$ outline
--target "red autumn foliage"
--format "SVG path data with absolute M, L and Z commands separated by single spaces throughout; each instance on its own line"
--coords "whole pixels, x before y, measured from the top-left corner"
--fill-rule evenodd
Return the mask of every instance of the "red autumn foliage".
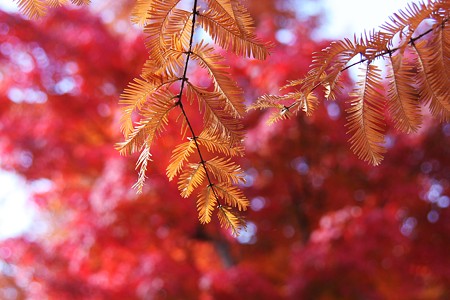
M 269 127 L 264 123 L 266 112 L 251 112 L 247 117 L 247 155 L 240 161 L 247 174 L 246 194 L 251 201 L 251 210 L 245 215 L 249 226 L 239 239 L 233 238 L 215 222 L 205 226 L 198 224 L 194 201 L 180 198 L 176 185 L 167 181 L 165 170 L 172 145 L 178 142 L 178 128 L 170 127 L 155 149 L 143 195 L 137 195 L 130 188 L 136 179 L 134 158 L 119 157 L 113 146 L 119 139 L 119 120 L 118 95 L 146 60 L 142 37 L 134 33 L 118 34 L 86 10 L 57 10 L 41 21 L 33 22 L 0 11 L 0 138 L 1 168 L 19 173 L 31 182 L 44 179 L 51 181 L 50 190 L 33 195 L 49 228 L 44 234 L 24 236 L 3 241 L 0 245 L 0 298 L 9 299 L 408 299 L 445 299 L 450 297 L 450 215 L 449 206 L 450 180 L 450 124 L 426 123 L 420 133 L 412 136 L 399 135 L 393 129 L 389 134 L 389 151 L 381 167 L 372 167 L 357 159 L 349 149 L 345 126 L 345 94 L 336 102 L 326 102 L 313 117 L 300 116 Z M 264 93 L 273 92 L 288 79 L 298 77 L 306 72 L 313 52 L 323 48 L 310 38 L 316 20 L 297 21 L 284 12 L 272 18 L 259 7 L 255 11 L 262 38 L 275 40 L 275 31 L 281 26 L 289 26 L 297 38 L 292 45 L 278 44 L 266 62 L 245 61 L 234 56 L 228 57 L 233 75 L 243 89 L 249 102 Z

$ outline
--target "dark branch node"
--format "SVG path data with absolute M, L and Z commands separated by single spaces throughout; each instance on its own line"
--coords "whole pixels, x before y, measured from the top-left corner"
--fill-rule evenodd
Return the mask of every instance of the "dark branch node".
M 282 115 L 286 113 L 290 110 L 290 107 L 284 105 L 282 109 L 280 110 L 280 114 L 282 114 Z

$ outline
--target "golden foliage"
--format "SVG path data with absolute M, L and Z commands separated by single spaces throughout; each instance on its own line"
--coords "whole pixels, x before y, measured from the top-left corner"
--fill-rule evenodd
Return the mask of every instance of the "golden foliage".
M 173 150 L 169 165 L 168 165 L 166 174 L 170 182 L 179 174 L 182 169 L 184 165 L 188 160 L 191 154 L 193 154 L 196 148 L 194 139 L 190 138 L 189 137 L 189 141 L 184 143 L 180 144 Z
M 133 185 L 133 188 L 137 189 L 139 192 L 142 191 L 143 186 L 146 178 L 146 174 L 148 163 L 151 159 L 150 147 L 148 145 L 144 144 L 142 149 L 138 160 L 136 165 L 136 169 L 139 170 L 138 173 L 138 178 L 137 182 Z
M 223 99 L 224 104 L 223 110 L 234 118 L 241 118 L 245 112 L 245 108 L 243 102 L 242 91 L 232 79 L 229 73 L 227 72 L 228 66 L 222 63 L 223 59 L 219 54 L 214 53 L 214 48 L 206 44 L 202 41 L 193 48 L 192 58 L 200 63 L 198 64 L 207 70 L 214 83 L 214 91 L 220 94 Z
M 244 101 L 241 90 L 231 78 L 226 64 L 222 56 L 215 52 L 214 47 L 202 40 L 194 39 L 196 28 L 201 27 L 209 34 L 214 42 L 225 49 L 241 56 L 263 59 L 268 55 L 267 45 L 258 40 L 253 31 L 252 19 L 246 10 L 237 0 L 208 0 L 203 3 L 204 9 L 200 11 L 196 1 L 172 0 L 137 0 L 131 19 L 135 23 L 144 27 L 145 43 L 148 50 L 148 58 L 139 77 L 130 82 L 121 95 L 120 104 L 122 104 L 121 129 L 126 141 L 117 144 L 118 150 L 123 154 L 141 152 L 137 165 L 139 176 L 135 187 L 140 191 L 143 186 L 147 165 L 151 157 L 150 150 L 157 137 L 162 134 L 169 121 L 169 113 L 177 109 L 181 117 L 181 135 L 189 140 L 176 145 L 165 172 L 170 182 L 178 175 L 178 188 L 182 197 L 188 197 L 198 188 L 197 207 L 200 223 L 209 223 L 213 214 L 216 209 L 220 224 L 236 234 L 244 224 L 233 208 L 243 212 L 250 204 L 243 193 L 236 185 L 245 182 L 243 171 L 231 158 L 235 156 L 243 156 L 243 146 L 244 130 L 240 120 L 245 113 Z M 198 104 L 199 112 L 203 114 L 203 128 L 199 136 L 192 125 L 185 106 L 192 105 L 195 100 Z M 211 86 L 203 86 L 188 78 L 188 74 L 195 68 L 202 68 L 208 73 L 211 80 Z M 205 152 L 221 155 L 208 159 L 204 158 Z M 192 4 L 192 10 L 185 10 L 188 3 Z
M 136 125 L 131 133 L 126 136 L 126 140 L 118 145 L 117 147 L 121 154 L 130 154 L 139 151 L 143 145 L 150 147 L 155 137 L 163 132 L 168 122 L 168 116 L 170 112 L 175 106 L 173 99 L 176 97 L 169 91 L 162 90 L 153 94 L 152 102 L 146 102 L 140 111 L 142 118 Z
M 244 220 L 229 207 L 223 206 L 219 205 L 221 206 L 218 206 L 218 218 L 221 225 L 223 227 L 226 229 L 230 228 L 232 231 L 233 235 L 237 236 L 239 233 L 239 228 L 245 227 L 245 223 Z
M 420 95 L 413 85 L 415 78 L 415 70 L 412 63 L 404 62 L 402 63 L 403 56 L 398 54 L 390 56 L 390 62 L 391 68 L 395 68 L 398 70 L 391 70 L 387 78 L 389 87 L 387 95 L 389 112 L 395 123 L 396 128 L 406 133 L 417 132 L 422 122 L 419 103 Z
M 130 18 L 133 23 L 137 24 L 142 27 L 146 25 L 147 24 L 147 20 L 151 17 L 149 9 L 152 5 L 153 0 L 136 0 L 136 3 L 131 13 L 131 18 Z
M 347 119 L 348 133 L 352 133 L 352 137 L 350 138 L 351 148 L 362 160 L 371 162 L 376 165 L 380 163 L 382 159 L 384 137 L 383 133 L 384 127 L 384 117 L 383 115 L 384 103 L 379 100 L 384 98 L 381 94 L 382 87 L 380 71 L 376 66 L 369 64 L 364 75 L 360 76 L 364 79 L 357 83 L 357 87 L 350 95 L 352 98 L 350 102 L 351 106 L 347 111 L 348 115 Z
M 403 132 L 409 133 L 418 131 L 422 122 L 421 104 L 429 107 L 431 114 L 444 123 L 450 119 L 450 99 L 449 95 L 450 79 L 450 30 L 448 26 L 450 2 L 446 0 L 430 1 L 425 3 L 411 4 L 391 17 L 379 30 L 361 36 L 334 42 L 328 47 L 314 55 L 310 71 L 302 79 L 291 81 L 282 88 L 295 89 L 281 96 L 265 95 L 259 98 L 249 109 L 259 109 L 274 108 L 278 110 L 268 119 L 269 124 L 285 118 L 301 110 L 310 115 L 318 103 L 316 91 L 321 86 L 327 100 L 335 100 L 343 86 L 340 80 L 341 73 L 356 64 L 367 63 L 364 74 L 356 84 L 356 88 L 351 94 L 350 106 L 347 110 L 351 149 L 362 159 L 376 165 L 382 161 L 384 152 L 385 106 L 397 129 Z M 387 91 L 385 95 L 382 75 L 373 63 L 377 59 L 384 59 L 388 64 Z M 355 57 L 361 57 L 357 63 L 351 63 Z
M 36 19 L 45 15 L 47 10 L 45 1 L 43 0 L 16 0 L 20 11 L 23 14 L 32 19 Z
M 430 111 L 434 116 L 442 121 L 446 122 L 450 120 L 450 104 L 449 97 L 450 77 L 444 76 L 445 72 L 444 65 L 449 63 L 449 56 L 450 48 L 446 49 L 447 53 L 443 54 L 433 48 L 427 47 L 427 41 L 421 41 L 421 42 L 413 44 L 413 47 L 416 52 L 416 67 L 422 72 L 418 72 L 416 79 L 419 84 L 418 90 L 421 96 L 421 101 L 429 105 Z M 446 31 L 450 31 L 447 27 Z
M 222 183 L 215 186 L 217 192 L 221 198 L 225 200 L 226 204 L 232 207 L 236 207 L 241 211 L 246 210 L 249 205 L 249 201 L 248 200 L 244 195 L 241 190 L 232 185 Z
M 200 110 L 204 112 L 204 127 L 208 129 L 209 136 L 217 136 L 220 140 L 229 139 L 229 145 L 240 145 L 244 137 L 243 126 L 237 117 L 232 114 L 226 109 L 227 105 L 227 101 L 223 97 L 221 93 L 217 92 L 210 92 L 189 83 L 187 86 L 187 95 L 189 99 L 198 99 Z
M 68 3 L 68 0 L 47 0 L 48 5 L 51 7 L 59 7 L 64 5 Z
M 250 35 L 246 32 L 241 31 L 239 26 L 233 17 L 234 14 L 223 10 L 223 12 L 214 9 L 210 9 L 198 15 L 201 26 L 211 35 L 211 38 L 223 48 L 239 55 L 260 59 L 264 59 L 267 57 L 268 53 L 267 45 L 258 40 L 255 35 Z M 251 24 L 246 24 L 247 27 L 252 25 Z
M 211 220 L 211 216 L 214 209 L 217 203 L 217 199 L 218 199 L 217 195 L 215 194 L 214 185 L 207 185 L 207 186 L 203 188 L 203 190 L 199 193 L 197 203 L 197 208 L 199 215 L 199 219 L 202 224 L 209 223 Z
M 86 5 L 90 4 L 91 0 L 71 0 L 72 3 L 78 5 Z
M 212 213 L 216 211 L 220 224 L 236 234 L 245 223 L 235 210 L 245 211 L 250 203 L 237 186 L 245 181 L 243 171 L 231 158 L 244 155 L 243 140 L 245 134 L 241 120 L 246 111 L 242 92 L 230 75 L 223 57 L 216 52 L 214 47 L 195 35 L 197 27 L 203 29 L 217 45 L 228 51 L 247 58 L 266 59 L 270 46 L 256 37 L 251 16 L 239 0 L 203 0 L 200 6 L 198 0 L 137 0 L 130 20 L 143 27 L 148 56 L 140 75 L 127 85 L 119 100 L 123 107 L 120 122 L 125 141 L 117 144 L 117 149 L 124 155 L 141 152 L 137 161 L 138 179 L 134 187 L 140 192 L 144 185 L 148 164 L 151 160 L 151 148 L 157 137 L 163 134 L 169 123 L 171 112 L 176 110 L 181 118 L 181 136 L 189 139 L 174 147 L 166 172 L 169 182 L 178 176 L 178 186 L 182 197 L 188 197 L 198 188 L 197 207 L 200 223 L 211 222 Z M 272 123 L 302 111 L 310 116 L 319 104 L 317 89 L 322 87 L 326 100 L 337 100 L 342 89 L 341 74 L 350 67 L 364 63 L 364 72 L 350 96 L 347 120 L 351 149 L 362 159 L 376 165 L 382 161 L 384 152 L 385 110 L 390 115 L 396 129 L 407 133 L 419 131 L 422 121 L 422 105 L 427 106 L 434 117 L 445 122 L 450 119 L 449 87 L 450 83 L 450 30 L 448 25 L 450 1 L 446 0 L 430 1 L 412 4 L 392 16 L 380 29 L 361 36 L 334 42 L 314 55 L 311 68 L 304 78 L 290 82 L 283 87 L 290 90 L 283 95 L 263 95 L 249 109 L 276 109 L 267 122 Z M 44 16 L 48 8 L 67 4 L 69 0 L 16 0 L 21 12 L 31 18 Z M 203 127 L 199 136 L 191 123 L 185 105 L 192 105 L 196 100 L 200 111 L 203 116 Z M 210 86 L 203 86 L 187 77 L 189 73 L 203 68 L 212 80 Z M 386 94 L 380 70 L 374 64 L 374 60 L 384 59 L 388 66 Z M 75 5 L 89 4 L 90 0 L 70 0 Z M 205 159 L 204 152 L 210 152 L 211 159 Z M 355 57 L 361 59 L 353 64 Z
M 205 162 L 206 168 L 217 180 L 219 182 L 223 183 L 232 184 L 245 183 L 243 172 L 239 166 L 232 162 L 230 158 L 226 159 L 225 158 L 215 157 Z
M 189 197 L 194 190 L 196 188 L 202 184 L 206 178 L 206 169 L 203 163 L 190 163 L 187 168 L 183 171 L 179 178 L 178 186 L 181 194 L 185 198 Z
M 156 65 L 161 65 L 164 61 L 165 57 L 169 57 L 172 55 L 166 55 L 166 51 L 176 46 L 173 42 L 175 37 L 181 30 L 180 26 L 177 26 L 177 19 L 182 18 L 182 14 L 187 14 L 190 12 L 175 8 L 181 0 L 154 0 L 149 3 L 152 5 L 148 9 L 149 18 L 147 20 L 147 24 L 144 29 L 144 33 L 146 34 L 146 39 L 145 43 L 149 53 L 149 58 L 154 61 Z M 175 48 L 178 50 L 183 51 L 183 49 Z
M 205 131 L 202 132 L 197 139 L 198 145 L 204 146 L 208 151 L 213 153 L 215 152 L 223 154 L 227 156 L 244 156 L 244 149 L 241 143 L 237 144 L 239 145 L 232 146 L 226 138 L 217 137 L 216 135 L 212 135 L 209 128 L 205 128 Z
M 68 3 L 68 0 L 12 0 L 17 2 L 20 12 L 26 16 L 31 19 L 36 19 L 44 16 L 47 12 L 47 8 L 51 7 L 55 7 L 62 6 Z M 71 0 L 71 3 L 78 5 L 86 5 L 90 3 L 90 0 Z

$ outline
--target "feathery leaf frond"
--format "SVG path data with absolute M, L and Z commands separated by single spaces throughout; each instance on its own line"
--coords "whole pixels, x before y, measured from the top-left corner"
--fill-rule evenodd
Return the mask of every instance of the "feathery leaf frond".
M 417 55 L 416 59 L 418 67 L 421 72 L 416 72 L 416 80 L 417 80 L 422 101 L 429 106 L 430 112 L 438 119 L 444 122 L 450 120 L 450 99 L 449 95 L 450 79 L 444 75 L 444 70 L 440 64 L 443 58 L 439 58 L 440 54 L 439 51 L 435 51 L 435 48 L 429 48 L 426 41 L 422 41 L 414 44 L 413 46 L 416 51 Z
M 220 14 L 228 14 L 228 16 L 234 20 L 236 19 L 234 15 L 234 12 L 231 0 L 206 0 L 210 8 Z
M 232 207 L 237 207 L 239 211 L 244 211 L 249 207 L 250 203 L 241 190 L 235 186 L 222 183 L 214 186 L 215 190 L 219 197 L 225 200 L 226 204 Z
M 182 54 L 181 50 L 177 51 L 177 50 L 172 49 L 167 51 L 164 55 L 164 61 L 159 64 L 155 64 L 155 61 L 150 58 L 145 62 L 141 73 L 141 77 L 145 80 L 150 82 L 161 83 L 168 80 L 173 79 L 180 79 L 178 75 L 183 66 L 185 62 L 185 59 Z
M 389 87 L 388 94 L 388 102 L 389 112 L 393 119 L 397 128 L 402 131 L 408 133 L 415 132 L 419 129 L 422 122 L 419 103 L 419 94 L 412 84 L 415 80 L 415 71 L 412 65 L 404 60 L 402 60 L 402 55 L 398 54 L 390 57 L 391 65 L 391 74 L 387 77 Z
M 17 1 L 17 2 L 20 12 L 25 15 L 31 19 L 36 19 L 42 17 L 46 14 L 47 9 L 46 8 L 46 4 L 44 0 L 14 0 Z
M 242 96 L 242 92 L 235 82 L 230 79 L 231 77 L 227 70 L 229 67 L 222 63 L 223 57 L 218 54 L 214 53 L 214 48 L 201 42 L 193 48 L 192 58 L 198 61 L 199 64 L 208 71 L 214 83 L 214 91 L 221 94 L 225 103 L 224 110 L 235 118 L 242 118 L 245 112 L 244 100 Z
M 174 96 L 170 91 L 159 91 L 153 94 L 154 98 L 152 102 L 145 105 L 141 111 L 143 117 L 134 128 L 132 132 L 128 135 L 125 141 L 117 144 L 117 149 L 124 155 L 128 155 L 137 151 L 145 144 L 150 147 L 156 135 L 161 134 L 168 122 L 168 116 L 170 112 L 175 106 L 173 102 Z
M 47 4 L 51 7 L 59 7 L 64 5 L 68 3 L 68 0 L 47 0 Z
M 213 210 L 214 210 L 217 203 L 217 199 L 213 189 L 214 185 L 207 185 L 207 186 L 203 188 L 203 190 L 199 193 L 197 203 L 197 208 L 199 215 L 199 219 L 202 224 L 210 223 Z
M 450 26 L 446 26 L 441 30 L 439 30 L 436 34 L 437 37 L 435 41 L 438 46 L 438 52 L 440 53 L 439 57 L 443 57 L 442 62 L 445 72 L 443 73 L 446 74 L 446 78 L 450 80 Z
M 271 108 L 275 108 L 280 110 L 284 108 L 285 106 L 281 103 L 283 100 L 287 100 L 291 98 L 284 95 L 285 96 L 269 95 L 264 95 L 260 97 L 259 97 L 256 102 L 252 104 L 247 107 L 247 110 L 264 109 Z
M 90 4 L 91 0 L 71 0 L 72 3 L 79 6 L 83 5 L 87 5 Z
M 180 11 L 176 20 L 176 22 L 171 26 L 178 26 L 179 28 L 176 32 L 173 38 L 173 45 L 175 49 L 181 49 L 185 50 L 190 48 L 190 35 L 193 29 L 193 24 L 189 21 L 192 16 L 192 12 Z
M 132 119 L 132 115 L 133 111 L 137 109 L 140 110 L 150 95 L 154 92 L 156 88 L 154 84 L 135 77 L 134 82 L 130 82 L 121 95 L 119 104 L 126 105 L 126 107 L 122 110 L 123 112 L 120 122 L 121 124 L 121 130 L 125 137 L 128 137 L 134 128 Z
M 229 140 L 218 137 L 210 133 L 209 130 L 204 130 L 197 139 L 198 143 L 206 148 L 210 152 L 218 152 L 223 154 L 227 156 L 244 156 L 244 150 L 243 146 L 239 145 L 230 145 Z
M 46 15 L 48 8 L 60 7 L 64 5 L 68 4 L 69 0 L 12 0 L 17 3 L 20 12 L 26 16 L 31 19 L 37 19 Z M 78 6 L 90 4 L 91 0 L 71 0 L 70 2 Z
M 332 42 L 330 46 L 319 52 L 315 53 L 310 70 L 305 78 L 301 81 L 303 90 L 307 90 L 307 88 L 313 87 L 319 84 L 327 84 L 331 86 L 337 80 L 338 74 L 338 70 L 342 69 L 356 54 L 366 51 L 360 47 L 357 47 L 350 39 L 345 39 L 341 41 Z M 292 82 L 291 84 L 287 86 L 292 86 Z
M 144 105 L 149 101 L 151 101 L 150 98 L 157 90 L 157 89 L 163 85 L 156 85 L 155 83 L 146 81 L 138 78 L 136 78 L 128 84 L 128 86 L 121 95 L 119 104 L 126 106 L 122 110 L 123 113 L 120 120 L 121 126 L 121 130 L 125 137 L 128 137 L 133 130 L 133 126 L 132 115 L 135 110 L 141 110 Z
M 302 110 L 307 116 L 311 116 L 317 107 L 318 105 L 318 98 L 314 92 L 310 91 L 306 94 L 304 92 L 298 91 L 297 92 L 293 92 L 286 95 L 293 99 L 297 99 L 295 103 L 296 103 L 295 109 L 294 110 L 292 106 L 288 108 L 286 106 L 285 109 L 290 111 L 291 112 L 297 112 L 298 110 Z
M 136 0 L 136 3 L 131 13 L 131 22 L 138 25 L 142 27 L 146 25 L 148 21 L 148 19 L 151 17 L 150 12 L 150 8 L 151 10 L 153 0 Z
M 232 208 L 230 207 L 220 205 L 218 206 L 217 215 L 220 223 L 223 228 L 227 229 L 231 229 L 232 233 L 234 236 L 238 236 L 240 228 L 245 227 L 245 223 L 244 221 L 240 216 L 233 212 Z
M 254 28 L 254 24 L 253 19 L 249 13 L 246 7 L 242 4 L 240 0 L 230 0 L 232 11 L 232 15 L 230 16 L 234 19 L 235 19 L 242 36 L 248 39 L 254 39 L 255 37 Z
M 231 145 L 240 144 L 244 136 L 243 127 L 239 120 L 227 113 L 226 108 L 226 104 L 224 100 L 223 95 L 217 92 L 210 92 L 201 88 L 188 83 L 187 90 L 188 98 L 192 99 L 196 98 L 198 100 L 201 110 L 204 110 L 204 126 L 207 128 L 210 135 L 217 135 L 220 139 L 228 138 Z
M 186 168 L 181 174 L 179 178 L 178 187 L 182 196 L 185 198 L 189 197 L 194 190 L 196 188 L 201 185 L 204 181 L 206 177 L 206 171 L 203 163 L 190 163 Z
M 175 8 L 181 0 L 153 0 L 149 14 L 151 17 L 148 21 L 143 32 L 146 34 L 146 39 L 145 43 L 149 52 L 149 56 L 156 62 L 159 64 L 164 61 L 164 54 L 172 45 L 173 36 L 177 34 L 180 28 L 171 25 L 172 22 L 176 22 L 177 18 L 184 14 L 183 10 L 177 9 Z
M 172 181 L 174 177 L 178 175 L 182 169 L 184 165 L 184 163 L 188 161 L 189 156 L 195 151 L 196 147 L 194 139 L 191 138 L 188 142 L 180 144 L 173 150 L 169 165 L 167 167 L 167 171 L 166 173 L 170 181 Z
M 229 158 L 228 159 L 216 157 L 205 162 L 206 169 L 220 182 L 224 183 L 231 184 L 245 183 L 245 180 L 242 169 L 237 165 Z
M 247 34 L 243 36 L 238 26 L 235 19 L 231 18 L 228 13 L 220 13 L 212 9 L 200 13 L 199 18 L 200 24 L 216 43 L 220 45 L 221 47 L 238 55 L 246 57 L 252 57 L 263 60 L 267 57 L 268 53 L 267 45 L 265 45 L 260 41 L 256 39 L 254 35 L 250 36 Z
M 384 98 L 380 91 L 382 91 L 380 70 L 375 65 L 368 65 L 365 74 L 361 76 L 363 80 L 357 83 L 358 87 L 351 95 L 353 98 L 350 102 L 351 106 L 347 111 L 349 114 L 347 118 L 348 122 L 348 133 L 352 133 L 352 137 L 350 138 L 351 148 L 360 159 L 367 161 L 375 165 L 379 164 L 383 158 L 382 154 L 386 151 L 383 149 L 384 138 L 383 129 L 384 125 L 383 114 L 384 104 L 383 102 Z
M 138 193 L 142 193 L 142 188 L 143 190 L 144 183 L 147 177 L 146 174 L 148 163 L 151 159 L 150 147 L 148 145 L 144 145 L 136 164 L 136 170 L 138 170 L 139 168 L 138 175 L 138 179 L 136 183 L 134 184 L 132 188 L 136 189 Z

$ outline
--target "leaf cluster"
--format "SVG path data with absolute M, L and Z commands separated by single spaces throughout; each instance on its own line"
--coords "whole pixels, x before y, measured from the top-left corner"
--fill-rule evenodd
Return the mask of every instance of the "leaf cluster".
M 167 170 L 167 177 L 171 181 L 178 177 L 178 185 L 181 197 L 188 197 L 197 191 L 197 207 L 200 223 L 207 223 L 211 221 L 212 213 L 216 210 L 221 225 L 232 230 L 235 235 L 244 224 L 241 217 L 237 215 L 236 210 L 242 211 L 247 209 L 249 202 L 237 185 L 245 182 L 243 170 L 231 158 L 237 156 L 243 156 L 243 146 L 244 130 L 240 120 L 245 112 L 244 101 L 241 90 L 230 77 L 227 66 L 222 56 L 214 51 L 214 47 L 203 40 L 194 38 L 195 31 L 200 27 L 209 34 L 214 42 L 226 50 L 242 56 L 263 59 L 268 55 L 268 46 L 255 37 L 252 20 L 246 9 L 236 0 L 185 1 L 181 0 L 138 0 L 132 14 L 132 22 L 142 26 L 146 37 L 145 43 L 148 50 L 148 59 L 139 78 L 135 78 L 122 93 L 120 103 L 123 107 L 121 119 L 121 129 L 125 140 L 117 145 L 117 149 L 124 155 L 140 152 L 137 167 L 139 174 L 135 187 L 141 192 L 144 184 L 148 163 L 151 159 L 151 148 L 159 136 L 163 135 L 169 122 L 171 113 L 177 112 L 182 123 L 181 137 L 187 137 L 187 141 L 179 144 L 174 148 Z M 197 133 L 193 126 L 184 105 L 198 103 L 199 112 L 203 115 L 203 128 Z M 188 78 L 188 68 L 203 68 L 211 80 L 211 86 L 203 86 Z M 185 10 L 190 3 L 192 10 Z M 206 152 L 211 159 L 205 159 Z
M 347 38 L 333 43 L 328 47 L 315 54 L 310 70 L 304 78 L 290 82 L 282 88 L 295 88 L 294 92 L 288 92 L 281 96 L 265 95 L 259 98 L 249 109 L 277 108 L 268 122 L 275 122 L 301 110 L 310 115 L 318 105 L 317 89 L 321 87 L 327 100 L 335 100 L 342 87 L 340 80 L 342 72 L 355 65 L 362 64 L 362 73 L 355 85 L 347 111 L 347 123 L 351 147 L 360 159 L 378 165 L 383 159 L 386 122 L 384 117 L 386 108 L 397 129 L 406 133 L 417 132 L 422 123 L 423 115 L 420 106 L 427 106 L 434 117 L 443 122 L 450 120 L 449 88 L 450 84 L 450 29 L 448 25 L 450 1 L 443 0 L 409 5 L 392 16 L 380 29 L 351 40 Z M 385 94 L 381 71 L 374 62 L 380 59 L 386 62 L 388 69 L 388 88 Z M 356 58 L 360 58 L 356 63 L 352 63 Z
M 87 5 L 92 1 L 88 0 L 30 0 L 13 0 L 17 2 L 20 12 L 25 15 L 31 19 L 36 19 L 45 16 L 48 8 L 57 7 L 65 5 L 69 3 L 69 2 L 78 6 L 83 5 Z

